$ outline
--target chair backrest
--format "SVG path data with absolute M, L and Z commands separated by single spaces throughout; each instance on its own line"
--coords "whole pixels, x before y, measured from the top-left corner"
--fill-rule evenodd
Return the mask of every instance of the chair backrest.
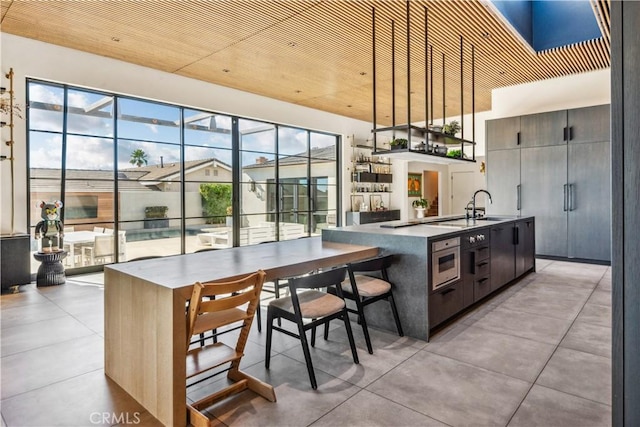
M 345 280 L 347 268 L 345 267 L 341 267 L 323 272 L 302 276 L 291 278 L 288 281 L 293 295 L 295 289 L 321 288 L 336 285 L 339 291 L 341 286 L 337 286 Z
M 103 233 L 104 231 L 104 227 L 94 227 L 93 230 L 93 232 L 98 233 Z
M 228 282 L 197 282 L 194 286 L 189 304 L 187 340 L 186 347 L 188 352 L 192 336 L 204 330 L 210 329 L 243 320 L 250 325 L 259 302 L 259 297 L 266 275 L 265 271 L 260 270 L 239 280 Z M 215 313 L 220 315 L 220 325 L 207 324 L 204 328 L 198 326 L 199 320 L 204 318 L 209 313 Z M 237 342 L 245 342 L 250 329 L 246 327 L 241 330 L 241 336 Z M 204 297 L 214 297 L 205 301 Z M 245 308 L 239 308 L 246 304 Z
M 386 272 L 386 269 L 392 264 L 393 260 L 393 255 L 387 255 L 379 257 L 362 261 L 350 263 L 347 266 L 351 272 L 371 272 L 375 271 Z
M 64 226 L 63 230 L 64 232 L 65 233 L 70 232 L 74 232 L 75 230 L 74 226 Z
M 110 228 L 104 228 L 103 230 L 104 234 L 110 235 L 114 234 L 114 229 Z
M 107 235 L 101 235 L 95 236 L 94 245 L 94 256 L 97 257 L 109 256 L 113 255 L 114 251 L 114 237 Z

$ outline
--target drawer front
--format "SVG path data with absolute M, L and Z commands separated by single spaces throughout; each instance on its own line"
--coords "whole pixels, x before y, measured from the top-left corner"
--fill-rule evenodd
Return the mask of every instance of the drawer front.
M 459 312 L 464 308 L 464 299 L 462 282 L 447 287 L 428 296 L 429 300 L 429 327 L 432 328 L 453 316 Z
M 484 260 L 486 261 L 482 261 L 476 262 L 475 269 L 475 277 L 478 278 L 487 276 L 490 272 L 490 264 L 489 260 Z
M 478 247 L 475 251 L 475 257 L 476 261 L 481 261 L 489 258 L 490 254 L 490 247 L 488 246 L 484 246 L 482 247 Z
M 474 300 L 477 301 L 483 298 L 491 293 L 491 281 L 489 276 L 479 279 L 474 281 Z

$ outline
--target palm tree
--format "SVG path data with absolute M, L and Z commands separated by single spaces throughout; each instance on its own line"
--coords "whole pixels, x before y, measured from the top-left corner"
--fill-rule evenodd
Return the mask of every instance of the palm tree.
M 132 152 L 131 156 L 130 163 L 137 166 L 137 167 L 141 167 L 143 165 L 147 165 L 148 163 L 147 156 L 145 152 L 141 149 L 137 149 Z

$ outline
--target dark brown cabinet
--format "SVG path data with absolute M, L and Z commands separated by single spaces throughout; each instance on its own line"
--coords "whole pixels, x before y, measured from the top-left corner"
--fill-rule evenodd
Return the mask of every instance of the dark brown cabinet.
M 515 227 L 515 274 L 517 278 L 528 271 L 534 269 L 535 265 L 535 223 L 533 219 L 516 220 Z
M 491 291 L 495 291 L 518 277 L 535 268 L 535 220 L 532 218 L 526 218 L 503 224 L 491 228 Z
M 497 290 L 515 278 L 515 263 L 514 230 L 514 222 L 501 224 L 491 228 L 491 240 L 490 244 L 491 250 L 491 269 L 492 273 L 491 280 L 491 291 Z
M 450 318 L 459 312 L 464 308 L 464 288 L 462 280 L 454 283 L 429 295 L 429 326 L 432 328 L 437 325 Z
M 371 223 L 399 220 L 400 218 L 400 210 L 390 209 L 392 210 L 378 211 L 356 212 L 346 212 L 346 225 L 359 225 Z
M 490 229 L 482 229 L 462 235 L 462 259 L 461 266 L 464 291 L 464 308 L 483 298 L 491 292 L 490 280 L 491 274 L 491 259 L 490 240 L 491 234 Z

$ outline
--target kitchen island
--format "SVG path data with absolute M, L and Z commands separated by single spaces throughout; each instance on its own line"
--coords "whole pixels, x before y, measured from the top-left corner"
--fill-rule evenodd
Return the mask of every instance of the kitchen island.
M 469 221 L 459 215 L 405 222 L 396 221 L 323 230 L 322 239 L 326 241 L 379 247 L 382 254 L 396 254 L 395 262 L 389 271 L 390 280 L 395 284 L 394 295 L 405 334 L 419 339 L 428 340 L 430 331 L 470 306 L 481 301 L 501 288 L 535 269 L 535 221 L 533 217 L 493 217 Z M 395 325 L 390 308 L 387 304 L 374 304 L 367 307 L 367 322 L 373 326 L 395 332 Z

